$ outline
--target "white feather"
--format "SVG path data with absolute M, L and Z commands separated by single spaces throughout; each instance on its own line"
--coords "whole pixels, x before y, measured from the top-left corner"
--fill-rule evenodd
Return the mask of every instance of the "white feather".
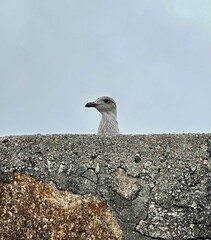
M 119 134 L 119 131 L 117 119 L 117 109 L 116 104 L 113 98 L 105 96 L 99 98 L 94 102 L 90 102 L 86 104 L 86 107 L 95 107 L 102 115 L 102 117 L 99 125 L 98 132 L 99 135 L 115 135 Z

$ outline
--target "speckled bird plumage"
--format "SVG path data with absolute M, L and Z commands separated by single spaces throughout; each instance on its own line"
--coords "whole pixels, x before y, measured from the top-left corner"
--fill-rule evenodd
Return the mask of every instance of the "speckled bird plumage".
M 106 96 L 101 96 L 103 97 L 99 97 L 96 101 L 87 103 L 85 106 L 88 107 L 94 107 L 100 112 L 102 116 L 98 129 L 98 135 L 106 135 L 110 136 L 111 135 L 115 135 L 119 134 L 119 131 L 117 119 L 117 107 L 115 102 L 113 98 Z

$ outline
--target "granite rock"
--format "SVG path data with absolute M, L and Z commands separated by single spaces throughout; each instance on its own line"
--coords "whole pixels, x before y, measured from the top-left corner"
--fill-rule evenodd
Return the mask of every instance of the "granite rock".
M 160 135 L 122 135 L 110 137 L 104 137 L 93 135 L 41 135 L 9 137 L 0 138 L 0 180 L 2 184 L 13 183 L 14 179 L 14 172 L 22 173 L 47 183 L 53 182 L 58 189 L 82 196 L 96 196 L 100 199 L 104 199 L 110 207 L 124 233 L 126 239 L 130 240 L 163 239 L 211 239 L 211 134 L 164 134 Z

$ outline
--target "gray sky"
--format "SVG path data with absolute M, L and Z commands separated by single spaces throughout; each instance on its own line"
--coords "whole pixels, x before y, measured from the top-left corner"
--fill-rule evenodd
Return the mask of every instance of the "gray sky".
M 112 96 L 118 104 L 118 116 L 120 132 L 126 134 L 202 132 L 211 132 L 211 0 L 88 0 L 44 0 L 40 1 L 24 0 L 0 0 L 0 136 L 8 135 L 44 133 L 96 133 L 100 118 L 100 114 L 94 109 L 85 109 L 85 102 L 91 101 L 102 95 Z

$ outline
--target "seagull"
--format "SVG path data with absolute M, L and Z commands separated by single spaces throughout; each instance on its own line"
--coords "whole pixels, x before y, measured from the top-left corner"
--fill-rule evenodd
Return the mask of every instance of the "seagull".
M 93 107 L 97 109 L 101 114 L 102 116 L 98 129 L 98 135 L 105 135 L 109 136 L 114 135 L 118 135 L 119 133 L 119 131 L 117 119 L 117 107 L 115 102 L 113 98 L 106 96 L 102 96 L 93 102 L 89 102 L 84 106 L 87 107 Z

